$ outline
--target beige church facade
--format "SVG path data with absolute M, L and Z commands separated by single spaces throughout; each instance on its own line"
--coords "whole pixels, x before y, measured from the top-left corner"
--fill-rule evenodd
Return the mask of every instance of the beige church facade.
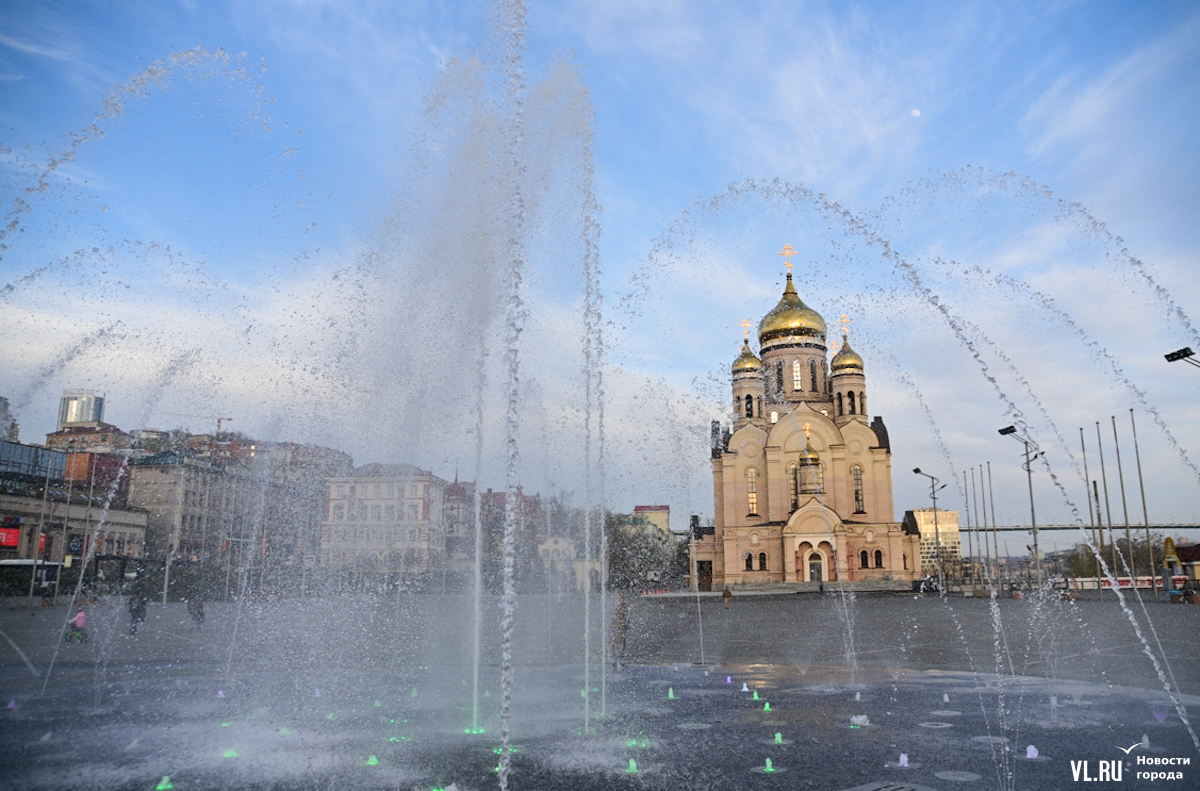
M 870 419 L 864 361 L 850 346 L 844 317 L 841 348 L 829 360 L 824 319 L 799 298 L 790 271 L 780 303 L 762 318 L 758 328 L 759 354 L 751 348 L 748 335 L 732 367 L 733 425 L 723 432 L 714 421 L 712 451 L 714 525 L 711 532 L 692 539 L 692 585 L 702 590 L 757 583 L 874 583 L 890 585 L 919 578 L 920 564 L 919 537 L 894 520 L 890 442 L 881 417 Z

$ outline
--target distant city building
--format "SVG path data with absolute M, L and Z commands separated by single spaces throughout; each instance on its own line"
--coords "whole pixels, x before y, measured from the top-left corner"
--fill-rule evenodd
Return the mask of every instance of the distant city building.
M 46 446 L 54 449 L 75 452 L 114 453 L 131 448 L 133 438 L 116 426 L 101 422 L 88 424 L 71 425 L 46 435 Z
M 352 459 L 342 452 L 318 446 L 289 443 L 243 442 L 231 447 L 229 443 L 209 443 L 203 440 L 188 450 L 172 450 L 137 459 L 132 464 L 130 503 L 149 511 L 147 550 L 149 556 L 191 563 L 212 564 L 256 570 L 256 584 L 270 585 L 289 571 L 313 565 L 318 555 L 328 475 L 341 474 L 352 467 Z
M 538 554 L 546 571 L 563 572 L 570 570 L 576 557 L 576 550 L 574 542 L 567 538 L 559 536 L 543 536 L 538 539 Z
M 355 468 L 344 475 L 331 477 L 326 482 L 326 505 L 321 530 L 320 564 L 388 574 L 417 574 L 448 568 L 448 531 L 452 529 L 454 539 L 465 539 L 468 525 L 472 525 L 469 484 L 451 484 L 428 471 L 406 464 L 385 465 L 374 463 Z M 464 542 L 455 541 L 456 551 L 465 551 Z
M 94 425 L 103 422 L 105 397 L 97 394 L 95 390 L 79 389 L 64 390 L 60 402 L 57 430 L 61 431 L 69 426 Z
M 518 484 L 512 506 L 514 529 L 513 541 L 514 561 L 514 576 L 519 590 L 540 592 L 547 589 L 547 578 L 538 554 L 539 536 L 546 534 L 545 515 L 540 495 L 527 495 Z M 490 488 L 480 495 L 480 521 L 483 532 L 483 563 L 485 583 L 491 591 L 499 591 L 503 579 L 504 539 L 508 493 L 504 491 L 494 491 Z
M 733 433 L 714 422 L 712 430 L 712 471 L 714 486 L 714 531 L 691 541 L 693 586 L 705 590 L 730 584 L 835 581 L 912 581 L 918 574 L 918 537 L 894 521 L 890 441 L 882 419 L 868 415 L 864 359 L 849 347 L 847 325 L 843 324 L 841 349 L 828 359 L 825 320 L 799 298 L 789 271 L 781 300 L 759 323 L 757 337 L 761 357 L 752 350 L 748 335 L 732 366 Z
M 460 482 L 456 476 L 455 481 L 445 487 L 444 517 L 446 541 L 447 567 L 450 571 L 465 572 L 470 570 L 474 567 L 475 533 L 475 484 L 471 482 Z
M 937 549 L 940 543 L 942 563 L 958 564 L 962 557 L 958 512 L 941 509 L 936 510 L 936 525 L 934 508 L 926 508 L 905 512 L 904 524 L 919 531 L 920 543 L 921 567 L 924 573 L 936 574 L 938 569 L 938 554 Z
M 143 555 L 147 514 L 125 507 L 121 482 L 123 460 L 86 454 L 72 454 L 6 441 L 0 443 L 0 558 L 27 559 L 35 556 L 60 563 L 67 554 L 81 558 L 90 552 L 138 558 Z
M 651 525 L 665 533 L 670 533 L 670 509 L 668 505 L 654 505 L 650 506 L 635 506 L 633 516 L 644 520 L 647 524 Z

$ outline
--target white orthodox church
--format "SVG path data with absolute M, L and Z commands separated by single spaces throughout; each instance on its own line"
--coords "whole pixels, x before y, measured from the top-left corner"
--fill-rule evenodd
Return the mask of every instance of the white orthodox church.
M 840 582 L 908 583 L 920 576 L 919 536 L 894 521 L 890 445 L 882 418 L 869 419 L 864 361 L 849 345 L 847 321 L 843 316 L 841 349 L 828 361 L 825 320 L 798 297 L 789 270 L 782 299 L 759 323 L 757 356 L 747 338 L 732 365 L 733 432 L 713 424 L 714 528 L 692 540 L 693 585 L 703 590 L 750 583 L 803 583 Z M 794 254 L 788 245 L 782 255 Z

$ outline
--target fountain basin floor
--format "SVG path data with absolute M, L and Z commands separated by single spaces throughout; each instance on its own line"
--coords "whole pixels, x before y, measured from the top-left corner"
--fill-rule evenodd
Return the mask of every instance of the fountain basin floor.
M 603 789 L 884 788 L 1058 789 L 1074 786 L 1072 762 L 1086 761 L 1094 778 L 1102 761 L 1121 760 L 1124 788 L 1165 787 L 1136 777 L 1138 757 L 1197 757 L 1189 735 L 1161 690 L 1028 676 L 839 663 L 643 663 L 609 671 L 607 701 L 601 702 L 598 666 L 591 669 L 590 711 L 608 710 L 583 734 L 582 664 L 550 659 L 549 650 L 525 653 L 518 667 L 513 701 L 511 789 Z M 463 732 L 471 723 L 470 666 L 453 653 L 443 662 L 415 630 L 394 634 L 391 656 L 376 656 L 376 629 L 358 612 L 341 605 L 343 628 L 363 630 L 357 640 L 313 632 L 298 642 L 285 641 L 268 626 L 292 614 L 293 603 L 241 615 L 252 636 L 230 641 L 232 605 L 210 606 L 210 624 L 188 631 L 181 605 L 158 609 L 136 637 L 104 629 L 124 625 L 116 608 L 88 619 L 94 639 L 85 646 L 62 647 L 48 688 L 13 651 L 0 666 L 0 716 L 0 786 L 17 789 L 154 789 L 167 777 L 177 789 L 405 789 L 496 788 L 499 696 L 495 663 L 483 668 L 482 735 Z M 53 615 L 0 612 L 0 627 L 36 669 L 45 671 Z M 1196 787 L 1198 768 L 1183 766 L 1183 780 L 1166 787 Z M 286 643 L 279 653 L 249 649 L 261 641 Z M 638 616 L 644 628 L 656 624 L 649 605 Z M 768 757 L 781 772 L 758 773 Z M 706 621 L 706 631 L 719 643 L 721 631 Z M 855 716 L 867 716 L 868 727 L 850 727 Z M 909 768 L 894 766 L 900 753 L 909 755 Z M 1024 758 L 1029 744 L 1037 746 L 1038 760 Z M 1129 747 L 1149 735 L 1149 749 Z M 769 744 L 777 731 L 788 744 Z M 1189 710 L 1200 701 L 1185 695 Z

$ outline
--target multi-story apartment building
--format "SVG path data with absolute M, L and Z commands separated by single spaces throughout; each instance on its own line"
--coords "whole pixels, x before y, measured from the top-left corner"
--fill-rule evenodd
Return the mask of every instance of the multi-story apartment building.
M 469 484 L 451 484 L 429 472 L 407 464 L 388 465 L 374 463 L 355 468 L 344 475 L 329 478 L 326 483 L 326 505 L 321 536 L 321 564 L 385 573 L 422 573 L 448 568 L 448 537 L 467 539 L 473 524 Z

